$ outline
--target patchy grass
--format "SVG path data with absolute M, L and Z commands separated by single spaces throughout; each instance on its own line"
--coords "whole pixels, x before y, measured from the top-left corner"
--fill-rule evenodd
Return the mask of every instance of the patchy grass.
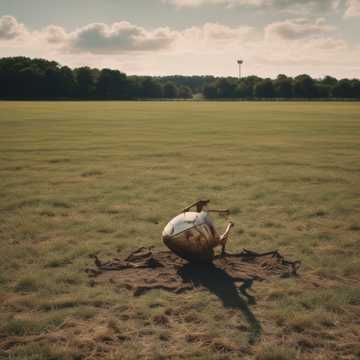
M 257 360 L 295 360 L 299 358 L 299 352 L 298 352 L 292 348 L 286 347 L 286 346 L 264 345 L 258 349 L 255 358 Z
M 21 278 L 20 278 L 17 282 L 14 289 L 17 292 L 22 292 L 24 293 L 29 292 L 33 292 L 38 290 L 39 288 L 39 283 L 37 279 L 31 276 L 25 276 Z
M 66 348 L 60 349 L 56 346 L 45 343 L 34 343 L 20 346 L 15 350 L 13 356 L 12 354 L 12 359 L 17 360 L 24 360 L 22 359 L 31 360 L 78 360 L 83 358 L 80 351 L 79 353 L 73 352 L 69 352 Z
M 142 102 L 70 102 L 0 102 L 0 240 L 2 260 L 0 266 L 0 359 L 202 359 L 357 359 L 360 353 L 359 311 L 360 197 L 360 111 L 358 103 L 290 103 Z M 202 197 L 211 199 L 214 207 L 229 207 L 236 225 L 228 247 L 233 250 L 244 247 L 258 251 L 278 249 L 287 257 L 302 260 L 301 277 L 258 283 L 249 290 L 251 297 L 243 299 L 249 311 L 239 308 L 225 308 L 216 296 L 201 290 L 178 295 L 155 290 L 137 298 L 118 283 L 95 287 L 83 271 L 91 262 L 89 254 L 100 254 L 104 257 L 122 256 L 135 247 L 153 245 L 161 247 L 160 233 L 167 221 L 188 203 Z M 219 227 L 225 226 L 225 219 L 214 217 Z
M 4 321 L 1 326 L 1 332 L 8 336 L 38 335 L 42 333 L 45 333 L 62 323 L 63 319 L 56 314 L 54 314 L 46 319 L 36 320 L 22 319 L 12 318 L 7 321 Z

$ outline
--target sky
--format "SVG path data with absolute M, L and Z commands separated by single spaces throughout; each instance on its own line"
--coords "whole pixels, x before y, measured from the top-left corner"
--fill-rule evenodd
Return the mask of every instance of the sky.
M 24 56 L 45 58 L 73 68 L 86 65 L 93 67 L 118 69 L 130 75 L 201 75 L 234 76 L 238 74 L 237 59 L 244 60 L 243 75 L 255 75 L 274 78 L 279 74 L 294 76 L 305 73 L 317 78 L 331 75 L 340 78 L 360 78 L 360 0 L 119 0 L 0 0 L 0 57 L 11 56 Z

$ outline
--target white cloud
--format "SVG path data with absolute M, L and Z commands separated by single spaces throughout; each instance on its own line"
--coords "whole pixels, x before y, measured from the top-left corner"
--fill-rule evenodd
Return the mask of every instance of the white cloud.
M 59 26 L 51 25 L 43 29 L 31 31 L 20 25 L 21 31 L 0 41 L 0 56 L 26 56 L 47 58 L 72 67 L 85 65 L 97 67 L 117 68 L 129 74 L 149 75 L 174 74 L 196 74 L 237 75 L 236 59 L 241 58 L 245 59 L 244 74 L 256 74 L 262 76 L 275 76 L 279 73 L 291 74 L 308 73 L 314 76 L 321 76 L 329 73 L 335 76 L 357 76 L 360 70 L 357 60 L 360 56 L 360 47 L 351 46 L 338 36 L 336 31 L 321 18 L 311 20 L 300 18 L 296 18 L 271 23 L 264 28 L 257 29 L 247 26 L 229 26 L 218 23 L 209 23 L 180 30 L 165 28 L 148 29 L 126 22 L 118 22 L 114 24 L 91 24 L 69 31 Z
M 324 12 L 337 9 L 341 0 L 163 0 L 164 2 L 172 4 L 179 8 L 188 7 L 198 7 L 206 5 L 221 5 L 230 8 L 244 6 L 261 8 L 275 8 L 277 11 L 282 10 L 289 11 L 293 13 L 303 13 Z M 359 1 L 357 0 L 348 0 L 351 1 Z
M 18 22 L 14 17 L 10 16 L 4 16 L 0 17 L 0 40 L 11 40 L 19 37 L 25 33 L 26 31 L 24 25 L 19 23 Z
M 355 17 L 360 16 L 360 0 L 347 0 L 346 3 L 346 8 L 345 17 Z
M 221 52 L 225 49 L 238 47 L 247 43 L 251 40 L 260 35 L 254 28 L 247 26 L 231 27 L 217 23 L 205 23 L 204 25 L 191 27 L 179 32 L 176 43 L 175 50 L 177 53 L 185 51 L 192 51 L 193 53 L 197 53 L 213 51 L 217 51 Z
M 0 41 L 5 41 L 8 46 L 12 46 L 22 41 L 23 45 L 31 43 L 35 46 L 40 44 L 56 48 L 61 51 L 65 52 L 99 54 L 120 54 L 126 52 L 138 52 L 162 50 L 171 47 L 179 33 L 166 27 L 161 27 L 151 30 L 147 30 L 143 27 L 137 26 L 125 21 L 114 23 L 110 25 L 99 23 L 93 23 L 83 27 L 78 28 L 71 32 L 67 32 L 62 26 L 50 25 L 41 30 L 29 31 L 12 16 L 4 16 L 0 18 Z
M 345 10 L 344 17 L 348 18 L 360 16 L 360 0 L 161 0 L 165 3 L 169 3 L 179 8 L 192 8 L 204 6 L 222 6 L 226 8 L 243 7 L 250 7 L 269 10 L 273 9 L 277 11 L 294 14 L 303 15 L 307 15 L 322 14 L 330 12 L 334 13 L 343 7 L 339 5 L 344 3 Z
M 66 31 L 62 27 L 54 25 L 50 25 L 41 32 L 40 35 L 43 35 L 46 40 L 50 43 L 55 44 L 60 44 L 67 40 L 67 36 Z
M 174 41 L 176 37 L 176 32 L 172 31 L 168 28 L 159 28 L 149 31 L 125 21 L 109 25 L 98 23 L 88 25 L 73 32 L 68 35 L 68 48 L 72 51 L 83 51 L 93 53 L 104 54 L 119 53 L 125 51 L 153 51 L 168 48 Z
M 227 46 L 237 46 L 240 42 L 244 43 L 253 38 L 256 31 L 252 28 L 248 26 L 231 27 L 216 23 L 205 23 L 204 25 L 191 27 L 183 30 L 172 30 L 168 28 L 157 28 L 153 30 L 147 30 L 143 28 L 132 24 L 128 22 L 123 21 L 109 25 L 98 23 L 90 24 L 68 33 L 61 27 L 51 25 L 36 34 L 38 39 L 44 39 L 48 44 L 59 47 L 59 50 L 69 53 L 85 53 L 98 55 L 105 54 L 111 54 L 138 53 L 154 51 L 173 51 L 177 52 L 182 50 L 205 51 L 209 49 L 222 49 Z
M 218 41 L 230 41 L 238 39 L 239 40 L 247 40 L 251 34 L 255 30 L 248 26 L 231 27 L 224 25 L 216 23 L 206 23 L 200 27 L 193 27 L 189 32 L 197 31 L 201 37 Z
M 311 20 L 304 18 L 300 18 L 296 19 L 289 19 L 284 21 L 276 22 L 269 24 L 265 29 L 265 36 L 268 38 L 277 37 L 281 39 L 290 40 L 296 40 L 311 37 L 318 37 L 330 32 L 334 30 L 334 28 L 326 24 L 325 20 L 323 18 L 319 18 L 315 20 Z

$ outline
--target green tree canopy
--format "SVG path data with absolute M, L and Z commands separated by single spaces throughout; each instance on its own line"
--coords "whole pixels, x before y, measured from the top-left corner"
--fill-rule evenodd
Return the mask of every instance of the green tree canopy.
M 176 85 L 175 86 L 172 82 L 168 82 L 164 85 L 163 92 L 163 96 L 166 98 L 170 99 L 174 99 L 178 97 L 178 89 Z
M 299 98 L 306 99 L 317 98 L 330 99 L 334 98 L 349 99 L 360 99 L 360 79 L 343 79 L 339 80 L 331 76 L 327 76 L 322 79 L 314 79 L 305 73 L 294 78 L 281 74 L 275 79 L 263 78 L 256 76 L 248 76 L 241 79 L 234 77 L 194 76 L 183 76 L 177 75 L 160 77 L 142 76 L 128 76 L 124 73 L 116 69 L 93 69 L 85 66 L 74 69 L 65 66 L 61 67 L 57 62 L 43 59 L 32 59 L 25 57 L 0 58 L 0 99 L 110 99 L 114 100 L 131 99 L 191 98 L 193 94 L 202 93 L 206 99 L 233 99 L 278 98 Z

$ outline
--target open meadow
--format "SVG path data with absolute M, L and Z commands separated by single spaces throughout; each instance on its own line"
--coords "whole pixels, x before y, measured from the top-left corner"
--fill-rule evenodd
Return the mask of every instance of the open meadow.
M 360 103 L 284 102 L 190 102 L 0 102 L 0 359 L 26 360 L 115 359 L 255 359 L 259 360 L 326 359 L 360 359 Z M 229 251 L 239 251 L 243 248 L 261 252 L 278 249 L 287 259 L 301 260 L 302 264 L 298 277 L 270 279 L 254 283 L 249 291 L 254 301 L 241 296 L 242 306 L 227 307 L 215 294 L 204 289 L 176 294 L 156 289 L 136 298 L 129 289 L 111 283 L 94 286 L 84 270 L 94 262 L 88 256 L 95 253 L 104 258 L 119 257 L 140 246 L 164 247 L 160 238 L 163 226 L 185 206 L 199 198 L 209 198 L 214 207 L 231 209 L 235 227 L 229 241 Z M 220 230 L 224 228 L 225 220 L 214 216 Z

